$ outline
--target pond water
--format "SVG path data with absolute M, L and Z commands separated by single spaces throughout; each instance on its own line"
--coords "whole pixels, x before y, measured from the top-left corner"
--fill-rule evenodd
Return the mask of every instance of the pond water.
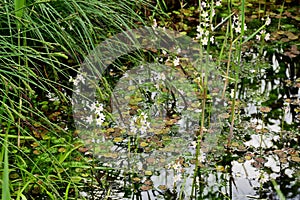
M 297 44 L 293 43 L 289 46 L 283 43 L 299 39 L 296 29 L 297 10 L 293 9 L 285 16 L 292 16 L 294 22 L 284 21 L 293 29 L 282 31 L 270 26 L 271 34 L 262 29 L 270 25 L 271 20 L 268 15 L 260 21 L 260 14 L 254 14 L 257 8 L 250 3 L 245 19 L 254 33 L 260 27 L 262 31 L 256 33 L 258 43 L 246 39 L 240 50 L 236 51 L 239 46 L 227 48 L 231 53 L 223 59 L 216 59 L 219 55 L 209 55 L 210 61 L 202 63 L 206 71 L 190 65 L 184 56 L 173 56 L 174 52 L 168 52 L 163 49 L 146 49 L 142 52 L 134 52 L 108 64 L 103 82 L 111 87 L 111 91 L 106 91 L 106 86 L 100 84 L 101 97 L 98 103 L 100 111 L 106 110 L 111 116 L 100 120 L 101 131 L 96 134 L 100 138 L 85 138 L 93 151 L 94 158 L 99 159 L 99 166 L 110 167 L 115 170 L 97 171 L 95 175 L 100 189 L 89 187 L 80 194 L 87 199 L 235 199 L 300 199 L 299 161 L 300 115 L 300 55 Z M 208 11 L 201 14 L 203 22 L 197 21 L 199 14 L 194 7 L 170 14 L 172 22 L 163 25 L 174 27 L 193 37 L 197 34 L 196 38 L 210 54 L 209 49 L 216 54 L 222 48 L 220 44 L 207 46 L 207 37 L 211 34 L 207 31 Z M 217 69 L 223 72 L 223 83 L 209 77 L 215 69 L 209 65 L 211 60 L 218 60 Z M 233 20 L 227 28 L 235 29 L 231 34 L 239 34 L 241 26 L 238 15 L 230 11 Z M 217 40 L 223 37 L 226 27 L 222 17 L 217 27 L 223 26 L 220 31 L 211 30 Z M 135 58 L 141 58 L 149 62 L 158 61 L 151 67 L 147 68 Z M 225 16 L 229 18 L 227 8 L 221 7 L 217 17 Z M 207 83 L 213 84 L 211 91 L 205 92 L 205 77 L 209 78 Z M 186 50 L 171 45 L 173 50 L 179 53 L 188 54 Z M 104 58 L 110 61 L 111 56 L 106 46 L 115 46 L 105 45 Z M 269 12 L 273 19 L 281 19 L 281 13 Z M 215 94 L 220 93 L 224 87 L 223 99 L 215 98 Z M 152 28 L 160 35 L 156 20 Z M 237 85 L 231 79 L 239 70 L 239 75 L 236 79 Z M 116 166 L 126 166 L 125 170 L 116 170 Z M 266 42 L 271 38 L 273 43 L 269 47 Z M 205 57 L 202 50 L 195 55 Z M 183 72 L 185 79 L 181 80 L 180 72 Z M 187 118 L 183 113 L 188 106 Z M 197 94 L 195 99 L 190 100 L 193 94 Z M 195 22 L 198 31 L 193 30 Z M 241 53 L 241 63 L 239 63 L 239 53 Z M 141 40 L 141 44 L 149 42 Z M 121 52 L 125 49 L 120 45 Z M 216 102 L 223 107 L 217 107 Z M 143 35 L 134 39 L 139 40 Z M 219 131 L 219 124 L 223 125 Z M 159 112 L 163 107 L 165 111 Z M 278 26 L 282 23 L 278 20 Z M 186 40 L 180 40 L 183 44 Z
M 238 108 L 236 108 L 238 115 L 230 148 L 225 147 L 228 129 L 224 128 L 224 135 L 220 136 L 219 141 L 225 142 L 217 147 L 205 148 L 205 141 L 200 151 L 198 172 L 195 176 L 195 161 L 181 158 L 170 163 L 166 169 L 162 169 L 151 172 L 144 172 L 126 177 L 118 173 L 119 178 L 112 178 L 109 182 L 109 195 L 111 199 L 232 199 L 285 199 L 295 200 L 300 198 L 299 159 L 300 101 L 300 74 L 299 57 L 291 58 L 281 53 L 264 53 L 264 58 L 258 58 L 258 54 L 250 51 L 245 57 L 248 61 L 245 68 L 249 65 L 252 70 L 252 74 L 247 73 L 242 76 L 236 95 Z M 95 199 L 103 198 L 104 190 L 94 192 L 82 193 L 86 198 Z M 195 149 L 191 145 L 191 154 L 195 155 Z M 263 66 L 255 69 L 255 64 Z

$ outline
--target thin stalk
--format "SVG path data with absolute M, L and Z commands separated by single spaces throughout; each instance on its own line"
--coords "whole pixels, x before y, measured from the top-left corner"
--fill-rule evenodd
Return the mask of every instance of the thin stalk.
M 3 181 L 2 188 L 2 200 L 6 200 L 10 199 L 10 192 L 9 185 L 10 187 L 9 178 L 9 169 L 8 152 L 8 135 L 10 128 L 10 123 L 12 122 L 9 122 L 7 126 L 6 132 L 5 135 L 3 148 L 4 152 L 4 165 L 2 183 Z
M 229 72 L 231 60 L 232 48 L 232 40 L 230 40 L 230 45 L 228 59 L 227 64 L 226 73 L 225 77 L 226 75 L 224 86 L 222 95 L 222 99 L 226 98 L 225 97 L 226 88 L 229 82 Z M 229 29 L 229 26 L 228 27 Z
M 231 140 L 233 136 L 233 132 L 235 116 L 236 96 L 238 84 L 240 70 L 241 64 L 241 54 L 243 41 L 245 22 L 245 0 L 242 0 L 241 9 L 241 23 L 241 33 L 239 36 L 239 44 L 237 50 L 237 55 L 238 59 L 237 61 L 237 65 L 234 65 L 235 77 L 235 82 L 233 98 L 232 102 L 231 113 L 231 119 L 230 132 L 228 137 L 227 146 L 228 147 L 230 147 L 231 143 Z
M 21 20 L 23 16 L 24 12 L 24 8 L 26 4 L 26 0 L 15 0 L 14 3 L 15 14 L 17 19 L 16 24 L 17 24 L 17 28 L 18 36 L 17 34 L 18 40 L 18 52 L 20 53 L 21 51 L 21 31 L 22 25 Z M 20 115 L 22 111 L 22 95 L 20 91 L 19 93 L 19 111 Z M 21 69 L 21 54 L 18 55 L 18 71 L 22 70 Z M 20 129 L 19 128 L 17 134 L 18 134 L 17 146 L 20 147 L 20 135 L 21 137 Z M 18 125 L 20 128 L 21 123 L 21 119 L 19 117 L 18 119 Z M 21 86 L 21 81 L 19 78 L 19 82 L 18 85 Z
M 191 195 L 192 197 L 194 193 L 195 194 L 194 198 L 196 199 L 197 197 L 197 193 L 195 188 L 196 184 L 196 179 L 199 169 L 198 171 L 199 162 L 198 160 L 200 152 L 202 136 L 203 131 L 204 117 L 204 112 L 205 106 L 202 99 L 202 114 L 200 118 L 201 119 L 200 126 L 200 133 L 197 138 L 196 148 L 195 159 L 195 168 L 193 178 L 193 182 L 191 191 Z M 199 47 L 199 55 L 200 59 L 199 60 L 201 61 L 203 57 L 202 45 L 200 42 Z M 198 8 L 200 11 L 201 4 L 201 0 L 199 0 L 198 3 L 199 7 Z M 202 72 L 203 68 L 201 65 L 200 73 L 201 77 L 203 73 Z M 199 15 L 199 20 L 201 23 L 201 12 Z M 201 83 L 199 83 L 199 88 L 202 88 Z M 203 80 L 201 80 L 201 81 L 203 85 Z M 203 87 L 204 88 L 205 88 L 204 84 Z M 202 93 L 202 91 L 199 92 Z M 204 91 L 203 92 L 204 94 Z
M 274 179 L 271 179 L 271 181 L 276 192 L 280 200 L 286 200 L 286 199 L 281 190 L 280 189 L 280 188 Z
M 280 11 L 278 23 L 278 25 L 277 29 L 280 30 L 281 20 L 282 14 L 284 10 L 285 1 L 283 1 Z

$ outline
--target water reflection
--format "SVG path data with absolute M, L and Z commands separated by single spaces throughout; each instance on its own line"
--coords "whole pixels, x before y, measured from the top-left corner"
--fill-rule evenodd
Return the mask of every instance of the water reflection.
M 239 116 L 240 124 L 236 124 L 234 146 L 229 152 L 223 148 L 201 153 L 200 166 L 195 180 L 194 165 L 189 159 L 180 164 L 176 163 L 170 163 L 170 169 L 161 169 L 153 175 L 142 178 L 143 186 L 133 192 L 124 193 L 119 190 L 111 191 L 112 195 L 116 199 L 214 199 L 278 199 L 278 193 L 274 189 L 275 185 L 270 181 L 274 179 L 286 199 L 300 199 L 299 162 L 299 143 L 300 83 L 300 67 L 299 56 L 292 59 L 279 53 L 273 53 L 269 55 L 265 53 L 267 59 L 267 65 L 260 70 L 256 70 L 251 77 L 245 75 L 241 80 L 237 97 L 243 106 Z M 257 61 L 259 57 L 250 54 Z M 225 129 L 224 136 L 228 134 Z M 254 64 L 253 60 L 248 63 Z M 119 187 L 126 187 L 125 184 Z M 120 194 L 125 195 L 120 198 Z

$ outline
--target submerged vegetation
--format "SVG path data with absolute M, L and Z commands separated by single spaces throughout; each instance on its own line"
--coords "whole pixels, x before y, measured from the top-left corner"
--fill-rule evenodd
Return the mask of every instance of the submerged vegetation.
M 299 22 L 300 18 L 298 1 L 206 0 L 197 1 L 145 0 L 62 0 L 58 1 L 17 0 L 0 2 L 0 105 L 0 184 L 2 199 L 226 199 L 300 199 L 299 147 L 300 131 L 300 79 Z M 77 114 L 71 107 L 75 105 L 71 98 L 77 93 L 76 85 L 88 84 L 89 78 L 79 70 L 87 57 L 100 43 L 125 31 L 150 26 L 152 31 L 169 30 L 179 33 L 178 40 L 189 38 L 198 45 L 195 50 L 198 60 L 194 63 L 187 59 L 185 50 L 176 46 L 172 49 L 137 49 L 110 62 L 97 83 L 97 98 L 85 105 L 92 114 L 83 119 L 85 123 L 96 128 L 83 133 L 76 125 Z M 113 164 L 126 165 L 126 160 L 119 159 L 114 163 L 120 151 L 130 154 L 149 154 L 150 156 L 133 164 L 129 169 L 115 168 Z M 151 157 L 155 151 L 161 152 L 167 157 Z M 186 144 L 184 151 L 177 147 Z M 145 67 L 147 63 L 153 63 L 149 69 Z M 220 74 L 217 80 L 215 73 Z

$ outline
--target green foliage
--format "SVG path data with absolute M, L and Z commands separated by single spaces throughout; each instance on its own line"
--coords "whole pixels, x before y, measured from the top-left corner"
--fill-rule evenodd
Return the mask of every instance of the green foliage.
M 83 178 L 76 182 L 74 177 L 79 177 L 74 168 L 70 167 L 72 163 L 78 160 L 83 163 L 87 162 L 82 156 L 79 150 L 82 144 L 73 140 L 73 131 L 69 129 L 72 123 L 70 104 L 71 85 L 68 80 L 77 73 L 77 68 L 84 58 L 101 40 L 121 31 L 125 28 L 135 28 L 137 23 L 143 24 L 144 22 L 138 8 L 145 6 L 146 2 L 141 0 L 117 1 L 107 0 L 103 1 L 93 0 L 81 1 L 77 0 L 47 1 L 34 1 L 17 0 L 0 2 L 0 82 L 0 127 L 2 152 L 1 156 L 2 188 L 2 199 L 10 199 L 9 195 L 18 199 L 29 197 L 29 195 L 46 195 L 52 199 L 67 198 L 78 196 L 78 187 L 83 184 Z M 12 172 L 10 177 L 8 171 Z

